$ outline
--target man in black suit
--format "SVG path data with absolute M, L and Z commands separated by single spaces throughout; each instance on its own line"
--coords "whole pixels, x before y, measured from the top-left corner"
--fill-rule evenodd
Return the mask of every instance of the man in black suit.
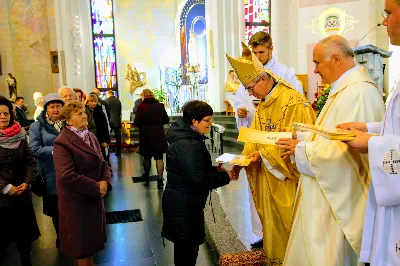
M 113 92 L 114 91 L 110 90 L 106 93 L 107 99 L 106 101 L 109 107 L 110 114 L 109 119 L 110 126 L 112 131 L 114 131 L 116 138 L 116 156 L 121 156 L 121 126 L 122 106 L 120 100 L 115 97 Z
M 24 103 L 24 98 L 22 97 L 17 97 L 15 102 L 16 106 L 16 119 L 20 124 L 20 125 L 26 129 L 26 128 L 30 126 L 30 123 L 26 115 L 24 108 L 25 108 Z

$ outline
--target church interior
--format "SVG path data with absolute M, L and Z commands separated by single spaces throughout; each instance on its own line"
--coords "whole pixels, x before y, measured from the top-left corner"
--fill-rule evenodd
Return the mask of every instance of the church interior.
M 240 80 L 227 59 L 227 54 L 238 59 L 242 54 L 242 42 L 248 44 L 252 35 L 258 32 L 269 33 L 272 39 L 271 58 L 293 70 L 306 98 L 317 115 L 325 103 L 329 84 L 325 84 L 315 69 L 312 52 L 321 40 L 333 35 L 338 35 L 346 39 L 354 51 L 356 64 L 364 67 L 385 102 L 397 83 L 400 64 L 400 48 L 391 44 L 382 19 L 385 0 L 122 0 L 2 0 L 0 4 L 0 29 L 0 80 L 0 95 L 12 101 L 23 96 L 27 118 L 33 121 L 36 105 L 33 95 L 38 91 L 44 96 L 50 93 L 58 93 L 60 88 L 77 88 L 87 96 L 95 87 L 100 91 L 100 99 L 107 100 L 106 92 L 111 90 L 122 106 L 122 156 L 115 156 L 115 136 L 111 133 L 110 167 L 112 171 L 113 190 L 104 197 L 105 213 L 139 209 L 141 218 L 132 222 L 111 223 L 107 225 L 107 241 L 104 249 L 94 254 L 93 264 L 99 266 L 152 265 L 163 266 L 174 265 L 174 244 L 161 237 L 163 222 L 163 190 L 158 189 L 156 182 L 145 183 L 134 179 L 143 175 L 138 129 L 134 126 L 135 115 L 133 109 L 145 89 L 150 89 L 158 101 L 164 104 L 169 120 L 165 130 L 182 115 L 184 105 L 189 101 L 198 100 L 208 103 L 213 109 L 211 138 L 205 142 L 215 166 L 217 157 L 224 153 L 241 154 L 245 144 L 238 141 L 237 111 L 235 97 L 240 85 Z M 196 265 L 283 265 L 265 261 L 262 249 L 253 249 L 252 244 L 263 241 L 263 235 L 254 233 L 251 211 L 251 192 L 245 171 L 241 171 L 239 179 L 226 186 L 215 189 L 210 193 L 211 205 L 207 202 L 204 211 L 206 240 L 200 247 Z M 51 218 L 43 214 L 42 198 L 32 194 L 32 200 L 41 236 L 32 244 L 31 265 L 44 266 L 77 265 L 71 257 L 63 254 L 55 245 L 56 237 Z M 9 266 L 21 265 L 16 245 L 10 243 L 0 255 L 0 265 Z M 228 260 L 230 255 L 237 256 L 243 261 L 248 255 L 255 264 L 234 264 Z M 157 165 L 152 161 L 150 177 L 157 175 Z M 168 172 L 164 169 L 164 182 L 168 184 Z

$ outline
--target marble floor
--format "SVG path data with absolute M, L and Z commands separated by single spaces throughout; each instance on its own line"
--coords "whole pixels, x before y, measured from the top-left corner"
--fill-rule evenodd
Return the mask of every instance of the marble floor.
M 156 189 L 156 182 L 151 182 L 148 187 L 141 183 L 133 184 L 131 177 L 141 175 L 141 157 L 136 153 L 123 153 L 122 157 L 115 157 L 112 153 L 111 160 L 113 172 L 113 190 L 105 196 L 106 211 L 116 211 L 134 209 L 140 209 L 144 220 L 140 222 L 107 225 L 108 233 L 108 241 L 106 245 L 106 249 L 97 253 L 94 259 L 96 266 L 122 266 L 173 265 L 173 244 L 166 240 L 164 248 L 160 233 L 162 225 L 161 199 L 162 191 Z M 243 176 L 237 181 L 232 183 L 225 187 L 218 189 L 222 204 L 231 223 L 236 228 L 240 238 L 247 247 L 258 238 L 252 234 L 251 227 L 247 186 L 247 180 Z M 33 200 L 38 222 L 42 236 L 33 244 L 32 255 L 32 262 L 34 266 L 62 266 L 73 265 L 73 260 L 61 254 L 55 246 L 56 235 L 50 218 L 42 214 L 42 200 L 33 194 Z M 205 243 L 200 248 L 197 264 L 203 266 L 218 265 L 218 259 L 211 246 Z M 0 265 L 5 266 L 15 266 L 20 265 L 18 253 L 14 244 L 10 244 L 6 249 Z M 241 152 L 227 148 L 225 152 Z M 152 168 L 152 174 L 156 174 L 154 162 Z

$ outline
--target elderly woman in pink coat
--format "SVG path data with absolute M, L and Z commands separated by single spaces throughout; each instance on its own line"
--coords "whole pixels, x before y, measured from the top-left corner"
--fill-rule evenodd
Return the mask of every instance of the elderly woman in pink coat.
M 58 192 L 60 248 L 61 252 L 76 259 L 74 264 L 79 266 L 93 265 L 93 254 L 96 252 L 105 248 L 106 236 L 106 224 L 103 198 L 111 188 L 110 170 L 108 164 L 103 158 L 99 144 L 95 136 L 86 129 L 88 124 L 84 106 L 81 102 L 73 101 L 64 107 L 61 115 L 64 125 L 63 129 L 55 141 L 54 146 L 54 160 L 56 171 L 57 192 Z

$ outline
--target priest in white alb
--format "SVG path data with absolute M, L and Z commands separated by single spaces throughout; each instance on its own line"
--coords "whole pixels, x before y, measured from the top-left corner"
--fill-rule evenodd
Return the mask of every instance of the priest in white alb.
M 364 225 L 360 262 L 369 262 L 373 266 L 391 266 L 400 265 L 400 85 L 398 84 L 387 103 L 387 109 L 383 122 L 377 123 L 347 123 L 338 125 L 339 128 L 346 129 L 350 129 L 356 133 L 356 139 L 347 143 L 349 146 L 362 153 L 368 152 L 371 175 L 371 180 Z M 385 11 L 385 17 L 382 24 L 388 27 L 389 37 L 392 45 L 400 46 L 400 2 L 395 0 L 386 0 Z M 381 134 L 378 136 L 374 136 L 368 133 Z M 392 15 L 388 20 L 388 14 Z
M 322 265 L 326 266 L 349 265 L 358 265 L 358 258 L 360 254 L 362 231 L 370 177 L 367 158 L 352 150 L 343 142 L 336 140 L 329 140 L 312 132 L 305 141 L 282 139 L 277 142 L 278 147 L 287 150 L 283 155 L 295 155 L 297 168 L 301 174 L 297 194 L 291 233 L 283 265 L 292 266 L 300 266 Z M 330 91 L 328 99 L 317 120 L 316 125 L 324 127 L 328 130 L 334 130 L 336 125 L 347 121 L 368 122 L 381 121 L 385 110 L 382 98 L 376 86 L 364 68 L 355 64 L 353 50 L 344 38 L 336 34 L 320 41 L 316 46 L 313 53 L 313 60 L 315 64 L 314 72 L 320 75 L 323 83 L 330 84 Z

